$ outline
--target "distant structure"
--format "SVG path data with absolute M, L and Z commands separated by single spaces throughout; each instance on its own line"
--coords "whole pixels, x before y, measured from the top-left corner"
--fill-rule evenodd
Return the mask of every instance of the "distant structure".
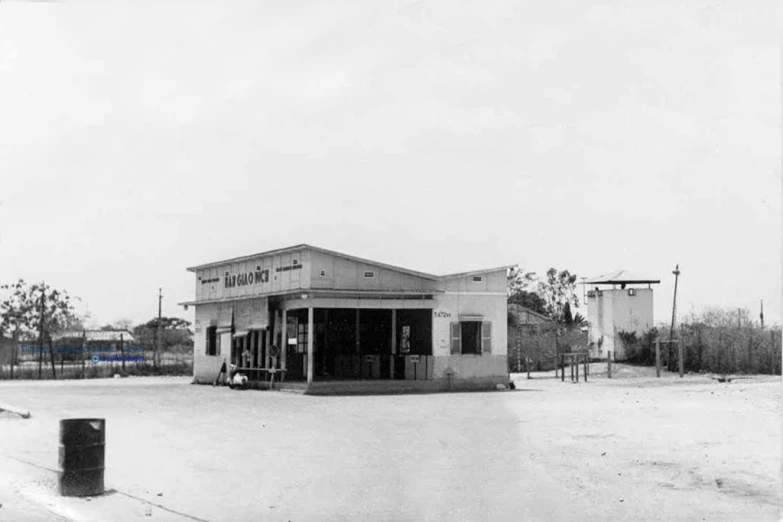
M 114 343 L 122 341 L 125 343 L 131 342 L 135 342 L 133 335 L 129 330 L 84 330 L 82 331 L 69 331 L 61 333 L 52 339 L 56 341 L 66 339 L 83 339 L 87 343 Z
M 550 318 L 529 308 L 516 304 L 509 304 L 508 307 L 509 313 L 515 318 L 515 326 L 523 327 L 531 331 L 536 331 L 541 327 L 547 325 L 553 325 L 554 323 Z
M 634 332 L 639 336 L 654 326 L 652 284 L 659 284 L 660 280 L 642 276 L 625 270 L 621 270 L 583 281 L 587 292 L 588 316 L 588 337 L 591 357 L 605 360 L 610 351 L 614 360 L 626 360 L 625 349 L 618 335 L 619 331 Z

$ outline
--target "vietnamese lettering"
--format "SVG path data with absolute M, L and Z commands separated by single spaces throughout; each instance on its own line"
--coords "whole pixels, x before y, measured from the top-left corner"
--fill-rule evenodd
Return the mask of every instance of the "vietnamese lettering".
M 224 278 L 224 287 L 229 288 L 239 286 L 245 286 L 254 284 L 267 283 L 269 280 L 269 269 L 262 270 L 258 269 L 255 271 L 250 271 L 246 273 L 234 274 L 232 275 L 226 272 Z

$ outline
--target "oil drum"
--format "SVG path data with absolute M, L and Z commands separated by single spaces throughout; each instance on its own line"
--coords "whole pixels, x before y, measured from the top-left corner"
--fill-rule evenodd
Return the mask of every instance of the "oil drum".
M 100 495 L 104 493 L 105 449 L 105 419 L 65 419 L 60 421 L 59 472 L 59 487 L 61 496 L 74 496 L 79 497 Z

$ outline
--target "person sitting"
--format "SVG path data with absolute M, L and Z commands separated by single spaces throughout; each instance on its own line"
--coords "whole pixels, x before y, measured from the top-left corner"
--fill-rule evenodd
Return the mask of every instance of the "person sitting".
M 228 384 L 231 389 L 246 389 L 248 386 L 248 379 L 246 375 L 237 371 L 236 365 L 232 364 L 231 369 L 229 376 Z

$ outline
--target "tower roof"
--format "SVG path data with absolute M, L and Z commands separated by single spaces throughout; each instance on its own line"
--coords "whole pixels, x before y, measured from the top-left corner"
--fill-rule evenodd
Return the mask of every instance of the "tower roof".
M 626 270 L 619 270 L 613 272 L 589 279 L 583 282 L 586 284 L 659 284 L 661 280 L 648 277 L 643 275 Z

